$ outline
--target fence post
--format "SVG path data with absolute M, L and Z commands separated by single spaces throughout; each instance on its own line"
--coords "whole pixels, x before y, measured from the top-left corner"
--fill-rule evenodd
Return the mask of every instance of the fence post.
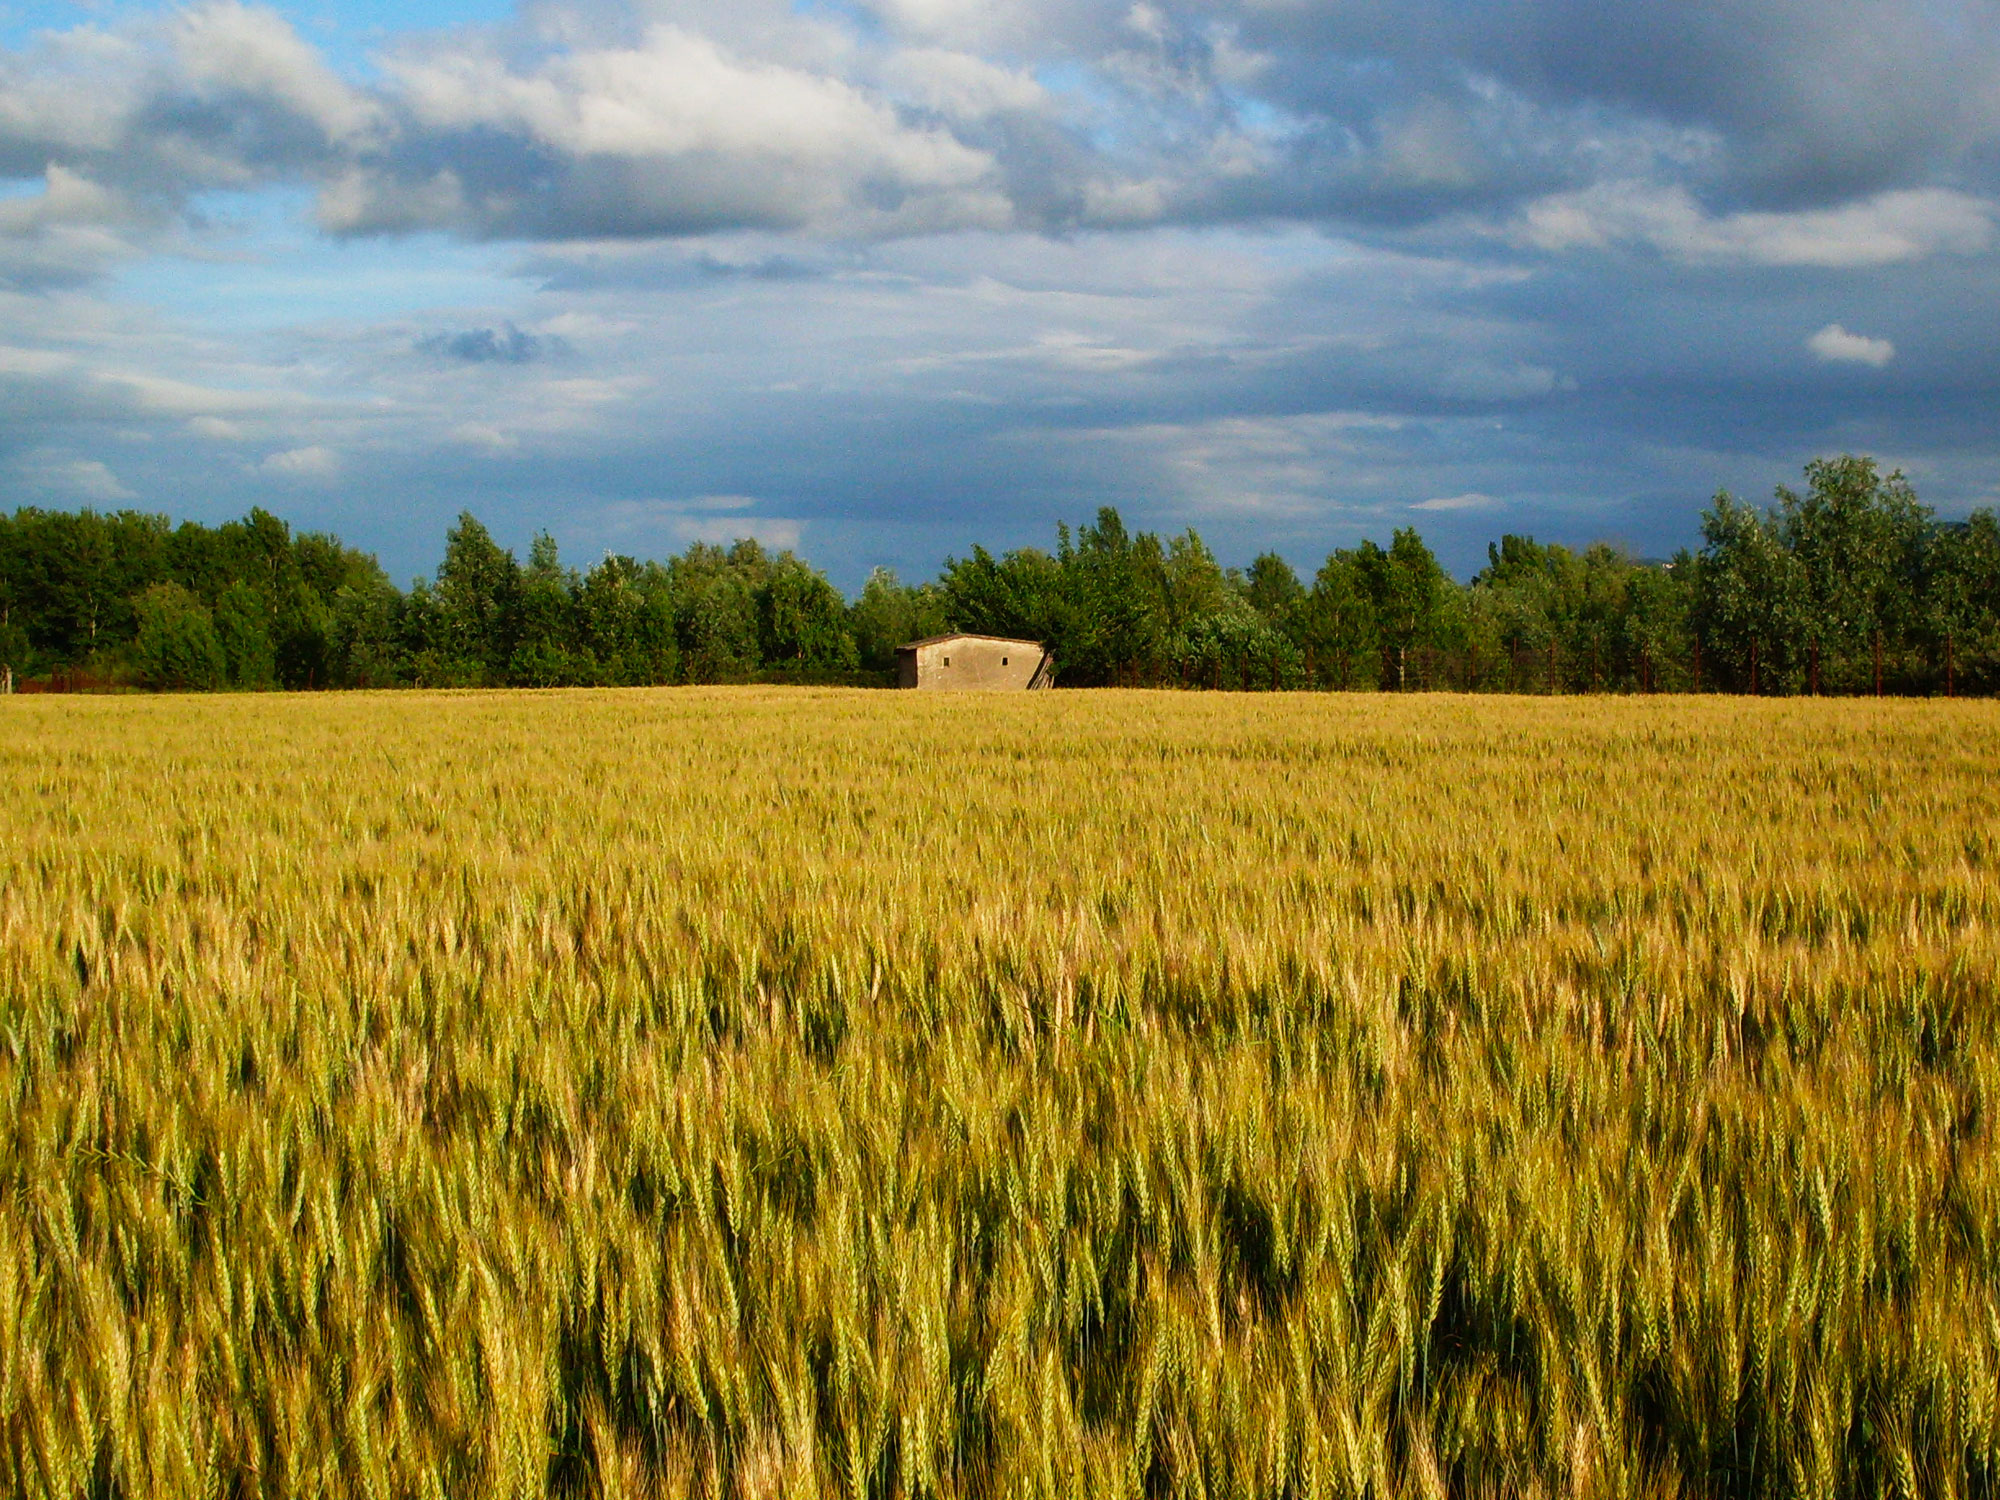
M 1879 699 L 1883 694 L 1882 667 L 1882 648 L 1881 633 L 1879 627 L 1874 631 L 1873 645 L 1874 689 L 1875 694 Z
M 1552 636 L 1549 646 L 1548 687 L 1548 695 L 1555 695 L 1557 691 L 1557 648 L 1555 640 Z
M 1946 638 L 1946 695 L 1948 699 L 1955 697 L 1953 635 L 1948 631 Z

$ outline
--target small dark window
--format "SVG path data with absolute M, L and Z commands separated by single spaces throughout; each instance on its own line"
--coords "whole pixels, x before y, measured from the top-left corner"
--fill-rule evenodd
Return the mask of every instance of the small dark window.
M 947 655 L 944 659 L 944 666 L 949 667 L 950 663 L 950 659 Z
M 1004 666 L 1008 665 L 1008 658 L 1003 655 L 1002 664 Z

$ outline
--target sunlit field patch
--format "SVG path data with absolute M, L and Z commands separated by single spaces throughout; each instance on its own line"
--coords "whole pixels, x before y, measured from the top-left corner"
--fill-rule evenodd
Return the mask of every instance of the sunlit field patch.
M 2000 707 L 1987 703 L 1086 693 L 982 696 L 722 689 L 0 701 L 0 1486 L 23 1495 L 1187 1496 L 1994 1494 L 2000 1453 L 2000 1178 L 1992 1143 L 2000 1080 Z

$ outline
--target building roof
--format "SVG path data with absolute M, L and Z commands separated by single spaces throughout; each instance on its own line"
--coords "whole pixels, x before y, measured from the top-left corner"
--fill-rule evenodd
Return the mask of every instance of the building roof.
M 959 640 L 978 640 L 1041 649 L 1043 643 L 1037 640 L 996 636 L 970 632 L 951 632 L 905 643 L 896 648 L 900 651 L 912 651 L 925 646 Z

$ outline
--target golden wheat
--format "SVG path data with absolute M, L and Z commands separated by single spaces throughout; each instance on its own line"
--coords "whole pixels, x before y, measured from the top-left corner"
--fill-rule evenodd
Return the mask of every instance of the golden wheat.
M 2000 1193 L 1991 1114 L 2000 1077 L 2000 712 L 1988 704 L 1088 694 L 1001 697 L 722 691 L 7 701 L 0 719 L 0 1486 L 17 1495 L 684 1496 L 1992 1495 L 2000 1462 Z

